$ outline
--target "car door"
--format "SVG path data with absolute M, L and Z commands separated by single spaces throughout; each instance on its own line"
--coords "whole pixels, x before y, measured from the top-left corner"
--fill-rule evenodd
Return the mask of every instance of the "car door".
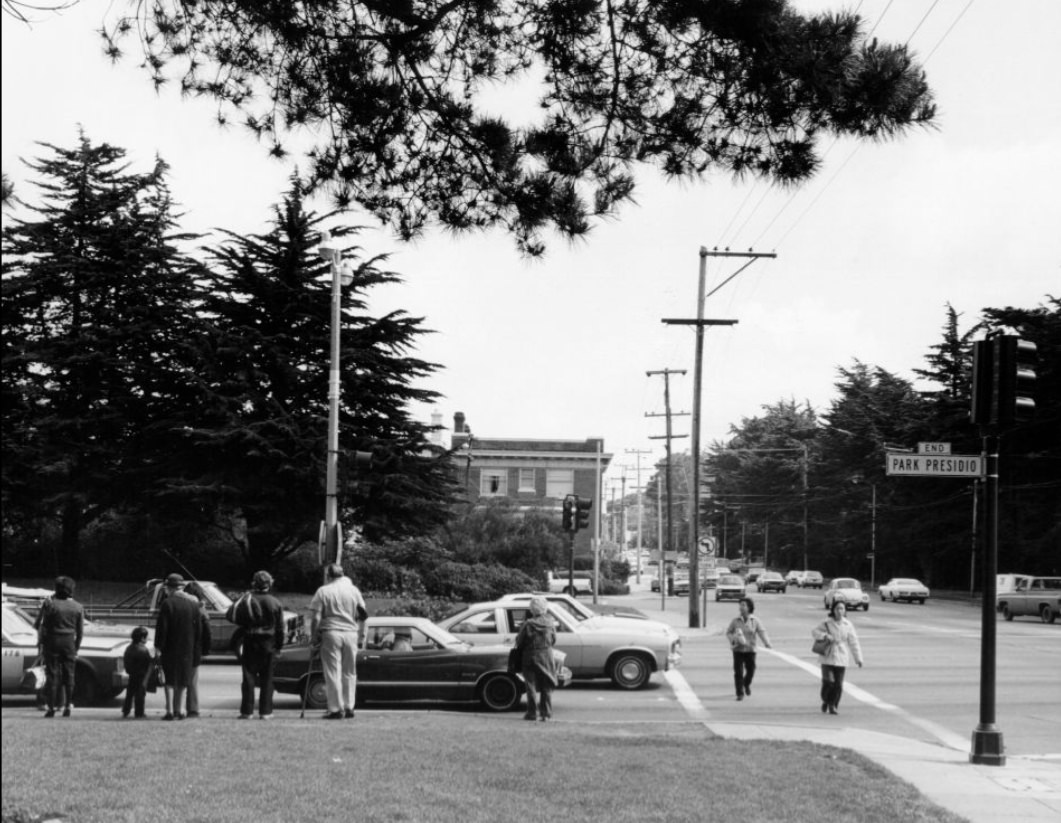
M 460 654 L 452 649 L 445 648 L 417 628 L 399 624 L 391 625 L 381 622 L 375 624 L 366 636 L 365 646 L 359 651 L 357 660 L 358 689 L 365 700 L 409 701 L 452 700 L 461 699 L 461 667 Z M 403 632 L 411 636 L 411 649 L 398 651 L 388 647 L 382 639 Z
M 2 693 L 18 693 L 25 667 L 28 663 L 27 658 L 31 661 L 37 657 L 37 634 L 33 627 L 5 607 L 3 613 L 2 638 Z

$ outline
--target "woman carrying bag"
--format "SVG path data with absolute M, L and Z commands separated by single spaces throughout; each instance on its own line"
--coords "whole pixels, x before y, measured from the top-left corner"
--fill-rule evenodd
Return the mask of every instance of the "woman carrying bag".
M 556 636 L 556 623 L 547 611 L 547 604 L 544 598 L 537 596 L 531 599 L 529 606 L 531 615 L 521 626 L 515 642 L 521 661 L 521 667 L 527 694 L 527 710 L 523 719 L 547 721 L 552 715 L 552 692 L 557 684 L 557 669 L 553 652 Z
M 846 605 L 841 601 L 834 600 L 830 608 L 830 617 L 811 631 L 815 641 L 814 650 L 818 654 L 821 668 L 821 712 L 838 715 L 838 707 L 843 691 L 845 672 L 852 659 L 861 668 L 864 663 L 858 638 L 853 625 L 846 617 Z

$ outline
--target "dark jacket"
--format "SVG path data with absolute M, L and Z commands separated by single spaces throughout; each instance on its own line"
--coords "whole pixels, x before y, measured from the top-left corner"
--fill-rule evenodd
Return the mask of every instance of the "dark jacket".
M 38 630 L 38 643 L 42 646 L 60 637 L 72 637 L 74 641 L 74 649 L 80 649 L 84 630 L 84 610 L 80 603 L 72 598 L 51 597 L 43 602 L 34 625 Z
M 536 668 L 552 680 L 554 684 L 557 682 L 556 669 L 552 652 L 556 637 L 555 622 L 549 615 L 529 617 L 521 627 L 516 640 L 516 647 L 521 651 L 523 672 L 531 672 Z
M 129 677 L 130 685 L 146 680 L 151 668 L 153 659 L 153 653 L 146 643 L 130 643 L 123 655 L 124 667 Z
M 183 595 L 171 595 L 162 603 L 156 627 L 155 644 L 159 650 L 162 663 L 167 679 L 167 685 L 186 686 L 192 677 L 192 669 L 200 663 L 205 649 L 209 649 L 211 638 L 208 616 L 196 598 Z
M 264 638 L 272 639 L 272 650 L 280 650 L 283 646 L 285 638 L 284 607 L 276 597 L 266 592 L 252 592 L 253 608 L 237 611 L 233 608 L 229 609 L 228 619 L 244 629 L 245 635 L 259 638 L 258 642 L 268 645 Z

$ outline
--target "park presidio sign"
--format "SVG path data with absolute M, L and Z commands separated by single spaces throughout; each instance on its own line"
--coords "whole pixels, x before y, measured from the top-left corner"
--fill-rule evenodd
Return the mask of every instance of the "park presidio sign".
M 979 478 L 983 476 L 983 460 L 980 455 L 924 454 L 915 454 L 903 452 L 887 452 L 886 457 L 886 474 L 894 476 L 925 476 L 971 478 Z

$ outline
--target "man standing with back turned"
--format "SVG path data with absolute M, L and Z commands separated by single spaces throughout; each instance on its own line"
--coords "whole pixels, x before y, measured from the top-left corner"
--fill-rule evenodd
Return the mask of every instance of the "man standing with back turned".
M 356 686 L 356 655 L 359 642 L 359 630 L 368 615 L 361 592 L 345 574 L 340 564 L 332 563 L 325 568 L 326 583 L 318 589 L 309 605 L 312 613 L 310 635 L 314 643 L 319 646 L 327 697 L 327 712 L 324 719 L 354 718 Z

